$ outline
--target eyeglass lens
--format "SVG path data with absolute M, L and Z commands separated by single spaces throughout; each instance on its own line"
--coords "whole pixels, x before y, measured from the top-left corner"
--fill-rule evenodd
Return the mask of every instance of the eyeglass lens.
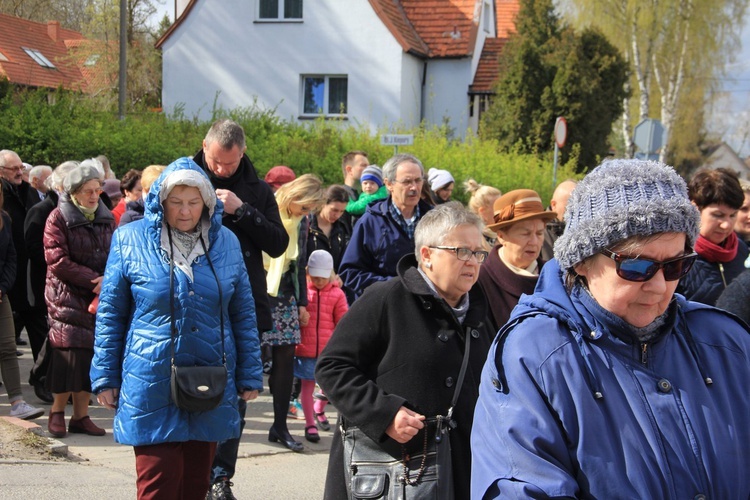
M 679 279 L 689 272 L 696 258 L 694 255 L 690 255 L 664 262 L 657 262 L 645 259 L 629 258 L 625 258 L 621 260 L 616 260 L 617 264 L 617 271 L 619 276 L 626 280 L 640 282 L 649 280 L 657 273 L 660 268 L 663 269 L 664 277 L 665 281 L 673 281 Z

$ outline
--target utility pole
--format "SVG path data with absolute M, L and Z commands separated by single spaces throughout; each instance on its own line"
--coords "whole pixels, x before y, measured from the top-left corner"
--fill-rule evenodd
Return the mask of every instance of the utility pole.
M 119 119 L 124 121 L 126 112 L 126 85 L 127 79 L 126 75 L 127 71 L 127 4 L 126 0 L 120 0 L 120 31 L 119 72 L 119 98 L 118 105 Z

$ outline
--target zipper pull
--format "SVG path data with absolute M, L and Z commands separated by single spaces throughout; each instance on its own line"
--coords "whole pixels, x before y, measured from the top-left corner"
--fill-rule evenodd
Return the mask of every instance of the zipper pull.
M 642 343 L 641 346 L 641 362 L 643 365 L 647 365 L 647 354 L 648 344 L 646 343 Z

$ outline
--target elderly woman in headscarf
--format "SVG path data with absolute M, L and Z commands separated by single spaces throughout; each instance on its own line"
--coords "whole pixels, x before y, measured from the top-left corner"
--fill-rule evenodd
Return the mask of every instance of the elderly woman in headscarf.
M 64 191 L 57 206 L 47 218 L 43 237 L 44 255 L 47 266 L 45 293 L 49 322 L 48 345 L 51 349 L 49 366 L 46 378 L 46 388 L 54 395 L 48 422 L 48 430 L 53 437 L 63 437 L 69 432 L 103 436 L 106 430 L 97 426 L 88 415 L 91 386 L 89 371 L 93 354 L 95 317 L 88 308 L 100 291 L 114 226 L 114 217 L 100 199 L 102 180 L 101 173 L 93 166 L 79 164 L 68 173 L 63 182 Z M 66 429 L 65 410 L 69 398 L 73 400 L 73 414 Z
M 490 252 L 487 262 L 481 267 L 479 281 L 491 306 L 493 326 L 496 330 L 504 325 L 522 294 L 532 294 L 544 262 L 540 257 L 545 235 L 546 222 L 555 218 L 555 212 L 545 211 L 540 197 L 535 191 L 528 189 L 518 189 L 507 193 L 494 201 L 494 224 L 487 225 L 487 229 L 496 231 L 498 243 Z
M 689 201 L 685 182 L 673 169 L 657 162 L 637 160 L 608 160 L 580 182 L 568 201 L 565 233 L 555 242 L 555 258 L 544 266 L 534 294 L 522 298 L 489 353 L 481 381 L 472 435 L 472 498 L 750 498 L 750 426 L 750 398 L 745 397 L 750 376 L 750 336 L 746 326 L 727 313 L 674 294 L 678 282 L 692 267 L 699 222 L 698 210 Z
M 341 320 L 318 360 L 315 378 L 340 414 L 342 428 L 356 426 L 370 439 L 396 460 L 403 460 L 422 451 L 428 438 L 434 436 L 435 426 L 426 427 L 424 419 L 447 414 L 456 389 L 460 396 L 452 414 L 457 426 L 450 431 L 454 498 L 469 498 L 470 458 L 469 438 L 481 367 L 494 334 L 487 320 L 487 304 L 483 293 L 476 284 L 480 266 L 488 254 L 483 249 L 482 222 L 479 217 L 456 202 L 439 205 L 425 215 L 416 227 L 414 252 L 404 256 L 398 263 L 398 277 L 371 285 Z M 325 498 L 360 498 L 344 477 L 344 452 L 341 433 L 336 433 L 332 444 L 325 490 Z M 468 346 L 465 379 L 459 388 L 461 367 Z
M 163 498 L 204 499 L 209 487 L 209 474 L 217 442 L 239 437 L 238 395 L 245 401 L 254 399 L 262 388 L 262 374 L 254 303 L 239 243 L 235 235 L 222 225 L 223 204 L 218 200 L 206 174 L 190 158 L 181 158 L 168 166 L 152 185 L 146 200 L 144 218 L 119 228 L 114 236 L 103 284 L 96 325 L 95 353 L 91 369 L 92 385 L 100 404 L 115 410 L 114 435 L 116 442 L 135 446 L 138 498 Z M 223 396 L 215 409 L 193 413 L 178 408 L 170 394 L 170 376 L 172 363 L 176 366 L 226 366 L 227 378 Z

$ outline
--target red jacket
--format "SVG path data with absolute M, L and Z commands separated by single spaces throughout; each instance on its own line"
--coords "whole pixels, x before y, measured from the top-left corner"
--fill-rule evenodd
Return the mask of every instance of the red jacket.
M 56 348 L 93 348 L 95 316 L 87 311 L 95 295 L 93 291 L 95 287 L 91 280 L 103 275 L 115 226 L 112 214 L 100 200 L 93 222 L 89 222 L 69 200 L 68 194 L 60 198 L 60 204 L 49 216 L 46 223 L 43 242 L 47 271 L 45 298 L 48 308 L 50 345 Z
M 301 343 L 296 346 L 295 354 L 299 357 L 317 358 L 328 342 L 336 326 L 348 309 L 345 293 L 338 286 L 330 283 L 320 291 L 309 281 L 307 287 L 307 293 L 308 301 L 307 310 L 311 316 L 307 325 L 301 328 Z

